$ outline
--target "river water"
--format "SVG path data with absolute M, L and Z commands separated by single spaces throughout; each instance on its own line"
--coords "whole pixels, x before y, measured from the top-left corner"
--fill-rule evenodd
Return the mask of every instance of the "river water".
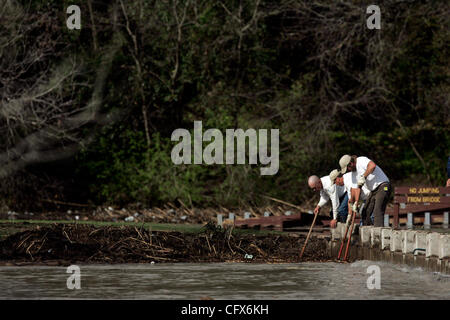
M 206 298 L 221 299 L 450 299 L 450 276 L 421 270 L 417 268 L 380 262 L 366 261 L 358 261 L 350 264 L 330 263 L 275 264 L 232 263 L 196 264 L 191 263 L 161 264 L 91 265 L 80 265 L 80 289 L 67 289 L 67 279 L 71 276 L 65 267 L 28 266 L 15 267 L 5 266 L 0 267 L 0 299 L 202 299 Z M 379 266 L 380 275 L 380 289 L 368 289 L 368 278 L 374 275 L 368 268 L 373 265 Z

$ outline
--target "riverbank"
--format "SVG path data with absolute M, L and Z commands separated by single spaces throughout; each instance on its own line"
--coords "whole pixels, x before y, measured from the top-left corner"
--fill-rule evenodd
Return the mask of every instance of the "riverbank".
M 176 231 L 157 231 L 150 226 L 129 225 L 125 226 L 56 223 L 44 225 L 34 225 L 28 222 L 5 224 L 17 230 L 0 242 L 0 265 L 26 265 L 33 264 L 56 265 L 68 265 L 74 263 L 105 263 L 109 264 L 128 263 L 203 262 L 245 262 L 268 263 L 292 263 L 299 262 L 299 253 L 305 241 L 304 235 L 284 234 L 273 232 L 246 231 L 218 228 L 213 224 L 207 224 L 199 228 L 184 232 Z M 310 261 L 321 262 L 330 261 L 329 250 L 325 239 L 311 238 L 302 261 Z M 5 223 L 2 229 L 4 234 Z

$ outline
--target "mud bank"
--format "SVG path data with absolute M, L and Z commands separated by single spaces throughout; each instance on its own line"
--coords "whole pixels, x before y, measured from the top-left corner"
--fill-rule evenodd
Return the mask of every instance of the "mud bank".
M 199 233 L 191 233 L 152 231 L 148 229 L 135 227 L 103 227 L 84 225 L 55 224 L 48 226 L 38 226 L 33 229 L 12 234 L 0 243 L 0 265 L 18 265 L 37 264 L 64 265 L 72 263 L 132 263 L 195 262 L 247 262 L 266 263 L 299 262 L 299 253 L 305 241 L 305 236 L 273 234 L 251 234 L 234 233 L 229 230 L 218 229 L 211 224 L 206 225 Z M 322 262 L 330 260 L 327 240 L 312 238 L 309 242 L 302 261 L 311 261 Z

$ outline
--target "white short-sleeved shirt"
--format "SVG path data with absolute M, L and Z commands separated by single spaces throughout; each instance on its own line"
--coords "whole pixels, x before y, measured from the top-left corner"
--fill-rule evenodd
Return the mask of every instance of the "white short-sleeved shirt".
M 388 178 L 380 167 L 377 164 L 374 171 L 366 177 L 365 185 L 370 192 L 374 190 L 381 184 L 385 182 L 389 182 Z M 356 171 L 352 172 L 352 181 L 357 181 L 359 177 L 364 175 L 368 165 L 371 160 L 367 157 L 361 156 L 356 159 Z
M 325 176 L 320 178 L 322 183 L 323 188 L 320 192 L 320 199 L 318 205 L 320 207 L 324 206 L 330 199 L 332 203 L 333 215 L 336 220 L 338 211 L 339 203 L 339 198 L 343 196 L 346 191 L 344 187 L 336 185 L 331 183 L 331 180 L 329 176 Z
M 351 188 L 358 189 L 357 180 L 355 179 L 355 175 L 352 174 L 352 172 L 348 172 L 343 175 L 343 179 L 344 187 L 347 192 L 349 196 L 350 199 L 351 195 Z M 370 195 L 370 191 L 368 189 L 365 184 L 364 184 L 362 188 L 361 189 L 360 200 L 365 201 L 368 197 Z

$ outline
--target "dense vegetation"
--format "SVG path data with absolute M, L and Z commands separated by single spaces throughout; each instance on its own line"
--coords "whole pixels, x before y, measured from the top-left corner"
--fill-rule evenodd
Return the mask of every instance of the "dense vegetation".
M 376 1 L 382 10 L 381 31 L 366 28 L 366 2 L 325 0 L 244 0 L 66 1 L 7 0 L 0 4 L 0 147 L 1 201 L 13 208 L 40 207 L 45 199 L 115 204 L 140 203 L 151 206 L 179 199 L 192 206 L 216 206 L 261 205 L 266 201 L 262 194 L 298 203 L 311 197 L 305 181 L 310 174 L 325 175 L 338 166 L 338 158 L 345 153 L 368 156 L 381 166 L 394 182 L 444 185 L 446 160 L 450 153 L 449 58 L 449 1 Z M 193 129 L 193 120 L 203 120 L 203 128 L 280 128 L 280 169 L 276 176 L 261 176 L 257 165 L 173 165 L 169 155 L 175 143 L 169 140 L 175 128 Z M 71 4 L 81 5 L 82 30 L 68 30 L 66 8 Z

